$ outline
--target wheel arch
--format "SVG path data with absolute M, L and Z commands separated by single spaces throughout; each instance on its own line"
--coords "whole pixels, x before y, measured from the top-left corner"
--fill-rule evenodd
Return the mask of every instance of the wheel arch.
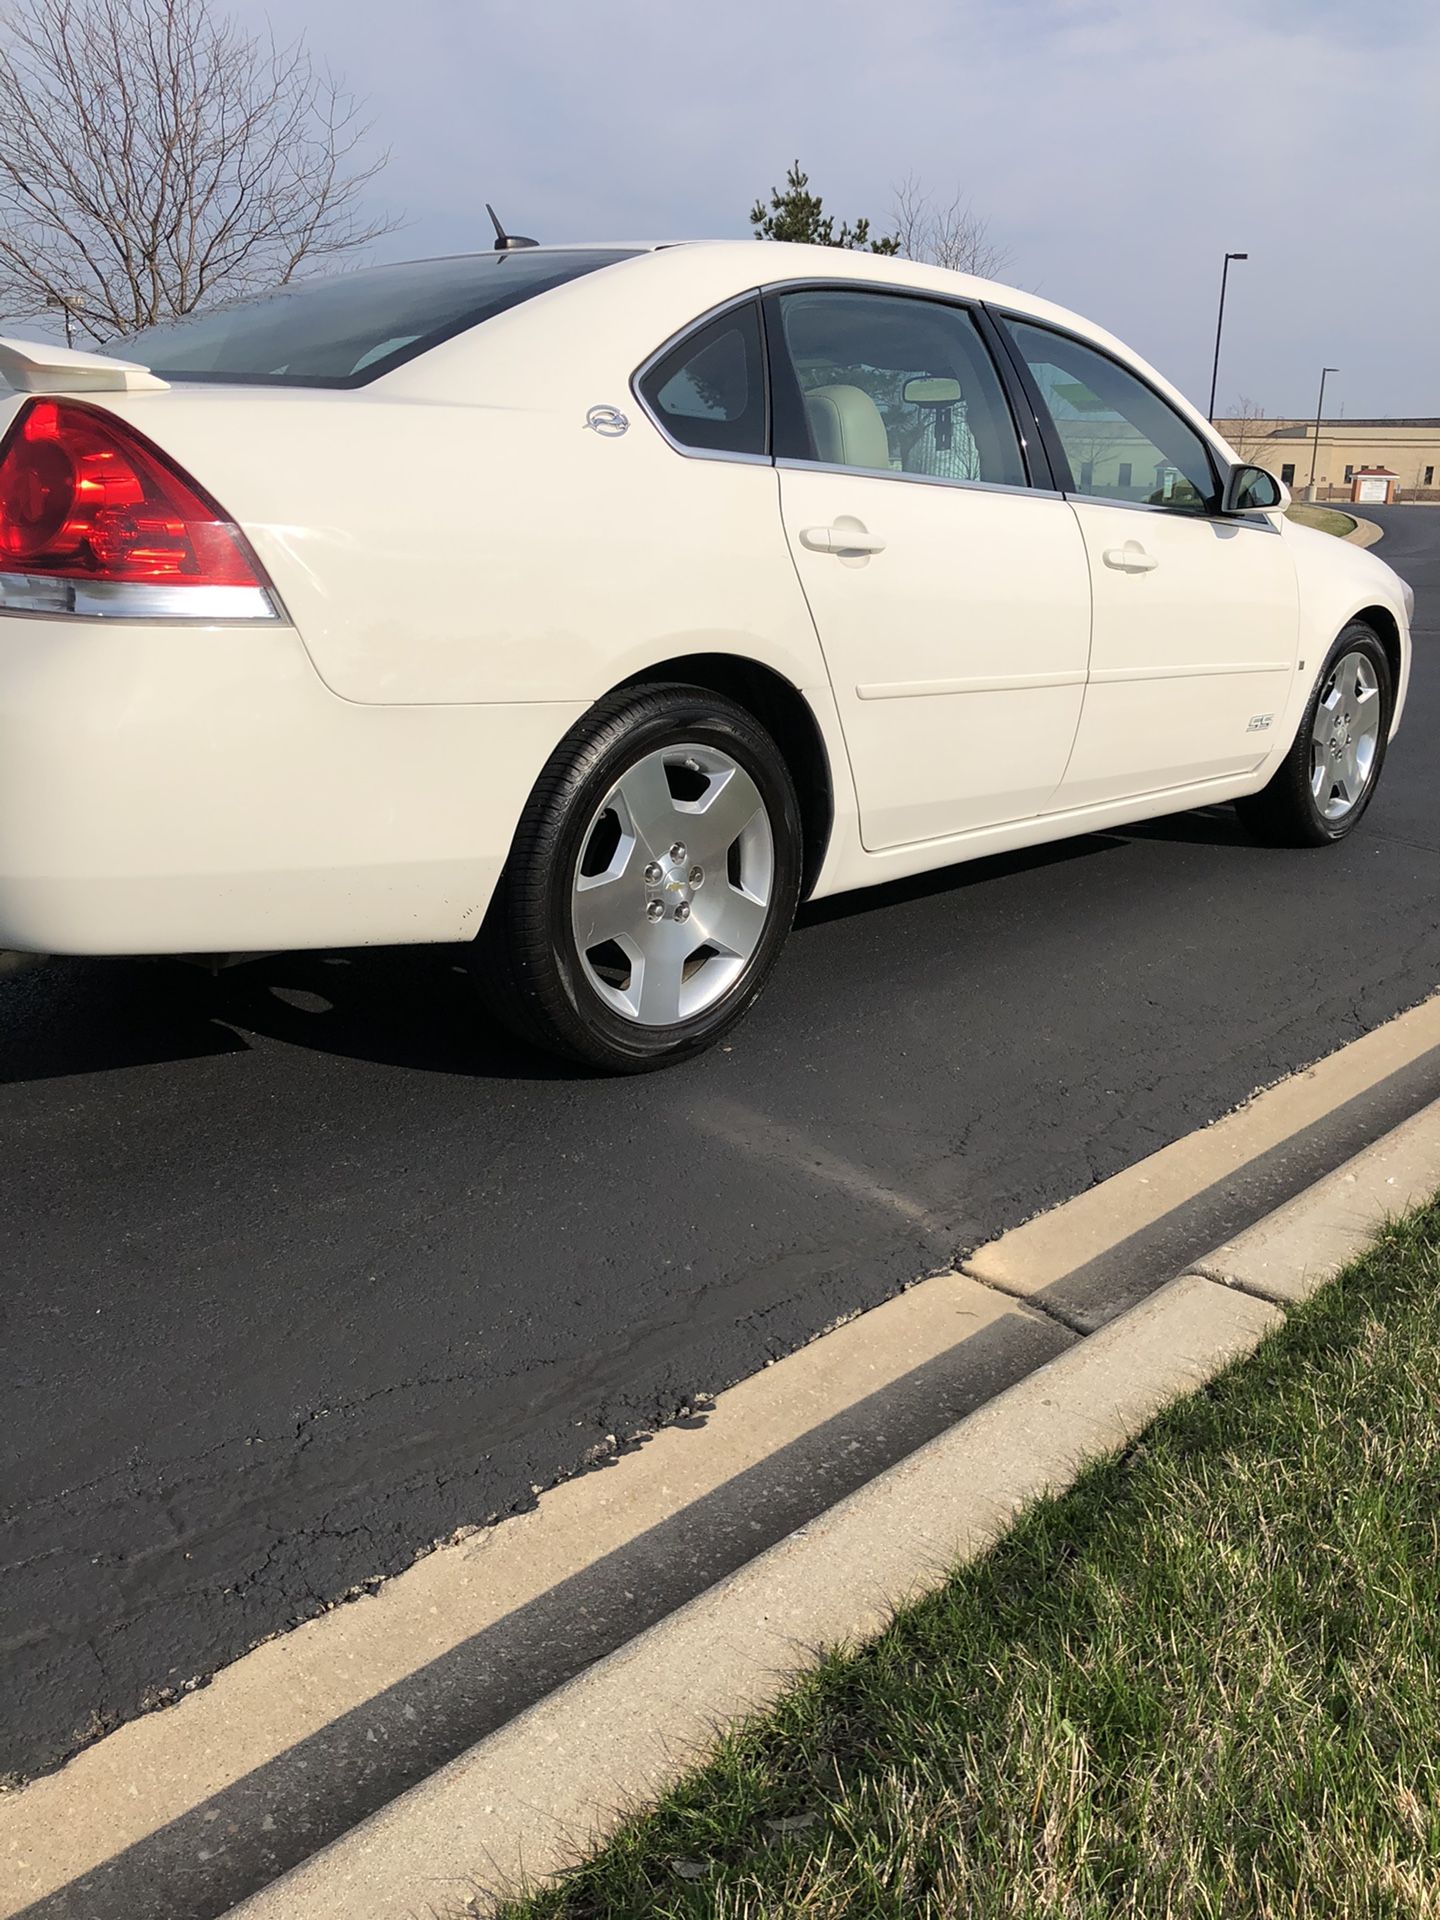
M 775 738 L 795 781 L 804 837 L 801 899 L 808 897 L 821 871 L 836 815 L 833 771 L 821 727 L 806 696 L 788 679 L 773 668 L 749 657 L 714 652 L 676 655 L 649 664 L 618 683 L 618 687 L 637 687 L 663 681 L 679 681 L 725 695 L 750 711 Z
M 1315 650 L 1313 672 L 1308 668 L 1295 680 L 1291 703 L 1273 755 L 1264 764 L 1257 785 L 1262 787 L 1281 763 L 1297 737 L 1311 694 L 1335 644 L 1352 623 L 1361 622 L 1371 627 L 1379 638 L 1391 671 L 1394 700 L 1390 733 L 1392 738 L 1399 719 L 1405 688 L 1405 658 L 1400 626 L 1393 611 L 1382 602 L 1377 601 L 1352 608 Z
M 1402 686 L 1403 656 L 1399 624 L 1389 608 L 1379 603 L 1360 608 L 1351 618 L 1371 626 L 1381 640 L 1391 672 L 1392 688 L 1397 707 Z

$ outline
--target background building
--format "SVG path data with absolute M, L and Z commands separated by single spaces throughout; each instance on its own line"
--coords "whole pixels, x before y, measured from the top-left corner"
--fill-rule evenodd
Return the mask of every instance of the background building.
M 1394 499 L 1440 502 L 1440 418 L 1328 419 L 1321 422 L 1317 441 L 1315 421 L 1251 416 L 1237 419 L 1218 419 L 1216 425 L 1242 457 L 1273 472 L 1302 498 L 1309 484 L 1313 460 L 1317 500 L 1350 501 L 1361 469 L 1381 470 L 1395 477 Z

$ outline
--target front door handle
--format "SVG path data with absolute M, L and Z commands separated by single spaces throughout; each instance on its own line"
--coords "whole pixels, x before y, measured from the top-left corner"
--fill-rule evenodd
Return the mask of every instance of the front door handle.
M 1150 555 L 1136 539 L 1127 541 L 1122 547 L 1104 550 L 1103 558 L 1106 565 L 1114 569 L 1131 573 L 1143 573 L 1155 570 L 1159 563 L 1156 558 Z
M 801 545 L 812 551 L 843 556 L 874 555 L 885 550 L 886 542 L 882 537 L 868 532 L 860 523 L 843 521 L 831 526 L 802 529 L 798 535 Z

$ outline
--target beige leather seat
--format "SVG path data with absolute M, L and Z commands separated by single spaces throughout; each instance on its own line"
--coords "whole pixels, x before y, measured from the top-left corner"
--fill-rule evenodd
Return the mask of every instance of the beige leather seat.
M 804 394 L 804 401 L 818 460 L 828 464 L 888 471 L 892 463 L 885 423 L 873 398 L 861 388 L 846 384 L 823 385 Z

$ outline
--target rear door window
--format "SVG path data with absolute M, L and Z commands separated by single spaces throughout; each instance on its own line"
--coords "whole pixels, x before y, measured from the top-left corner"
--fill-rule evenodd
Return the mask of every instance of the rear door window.
M 775 295 L 776 335 L 783 344 L 799 405 L 781 406 L 778 375 L 775 450 L 778 457 L 931 479 L 1023 487 L 1028 481 L 1019 437 L 994 362 L 968 311 L 926 298 L 869 291 L 807 289 Z

